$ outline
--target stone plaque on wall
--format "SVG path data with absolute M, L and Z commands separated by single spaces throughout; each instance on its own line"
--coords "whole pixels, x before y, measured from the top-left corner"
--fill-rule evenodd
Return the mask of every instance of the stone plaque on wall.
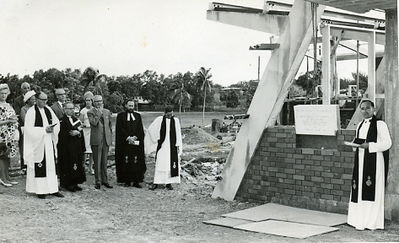
M 311 135 L 318 135 L 335 136 L 336 132 L 340 127 L 340 123 L 339 106 L 337 105 L 295 105 L 294 108 L 295 126 L 296 134 Z

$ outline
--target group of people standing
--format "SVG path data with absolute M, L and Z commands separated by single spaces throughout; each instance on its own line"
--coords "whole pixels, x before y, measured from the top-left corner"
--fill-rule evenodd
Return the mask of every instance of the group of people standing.
M 11 157 L 15 157 L 19 143 L 21 158 L 21 167 L 26 169 L 26 192 L 35 194 L 40 198 L 45 198 L 50 194 L 59 197 L 64 197 L 59 191 L 60 187 L 72 192 L 83 190 L 79 185 L 86 181 L 85 162 L 88 161 L 89 173 L 94 174 L 95 180 L 94 188 L 99 189 L 103 186 L 110 189 L 114 187 L 109 183 L 107 171 L 109 149 L 112 144 L 112 113 L 104 107 L 103 97 L 89 92 L 84 93 L 85 107 L 81 110 L 72 102 L 68 100 L 64 89 L 55 89 L 56 100 L 51 106 L 47 105 L 47 93 L 31 91 L 29 83 L 22 83 L 21 88 L 23 95 L 15 99 L 14 108 L 5 101 L 10 91 L 6 83 L 0 85 L 0 182 L 3 186 L 10 187 L 18 182 L 10 180 L 8 172 Z M 173 116 L 173 111 L 169 107 L 165 109 L 165 114 L 155 119 L 148 129 L 144 128 L 141 115 L 134 111 L 134 99 L 125 101 L 126 110 L 117 114 L 115 129 L 115 159 L 117 182 L 127 186 L 141 188 L 146 170 L 145 153 L 156 151 L 156 161 L 154 181 L 150 189 L 154 190 L 161 184 L 165 184 L 167 189 L 173 189 L 170 183 L 180 183 L 180 156 L 182 152 L 182 140 L 179 120 Z M 19 138 L 14 134 L 20 134 Z M 19 113 L 17 117 L 15 110 Z

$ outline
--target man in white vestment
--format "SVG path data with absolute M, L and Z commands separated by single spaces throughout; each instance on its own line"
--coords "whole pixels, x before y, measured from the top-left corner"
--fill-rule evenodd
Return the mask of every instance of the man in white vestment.
M 171 183 L 180 183 L 180 157 L 182 153 L 182 140 L 180 123 L 178 119 L 173 116 L 173 112 L 171 108 L 167 107 L 163 116 L 157 117 L 148 128 L 145 138 L 146 142 L 145 143 L 146 152 L 149 153 L 155 150 L 156 152 L 154 181 L 152 187 L 149 188 L 153 190 L 157 188 L 159 184 L 166 184 L 166 189 L 173 190 Z
M 42 92 L 37 95 L 36 105 L 32 106 L 26 113 L 24 125 L 24 159 L 27 165 L 27 170 L 26 191 L 29 193 L 35 193 L 39 198 L 44 199 L 48 193 L 58 197 L 63 197 L 63 195 L 58 192 L 58 183 L 56 173 L 55 159 L 56 155 L 56 146 L 58 138 L 59 126 L 59 121 L 57 117 L 50 107 L 46 105 L 47 99 L 47 95 Z
M 384 228 L 384 196 L 386 177 L 388 166 L 387 150 L 391 147 L 392 144 L 388 128 L 385 122 L 376 119 L 374 115 L 375 108 L 373 102 L 369 100 L 363 100 L 360 105 L 361 111 L 364 119 L 357 127 L 354 143 L 359 145 L 356 150 L 353 174 L 351 185 L 351 194 L 348 211 L 348 216 L 347 223 L 359 230 L 369 229 L 371 230 Z

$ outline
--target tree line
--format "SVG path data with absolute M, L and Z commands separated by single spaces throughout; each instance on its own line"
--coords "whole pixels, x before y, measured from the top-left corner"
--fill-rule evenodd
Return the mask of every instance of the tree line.
M 95 68 L 89 67 L 82 72 L 80 69 L 71 69 L 59 70 L 55 68 L 51 68 L 45 71 L 42 69 L 34 72 L 32 76 L 26 75 L 21 78 L 17 75 L 0 75 L 0 83 L 6 83 L 10 86 L 11 93 L 7 99 L 10 103 L 21 94 L 20 86 L 24 82 L 28 82 L 37 91 L 42 91 L 48 94 L 49 104 L 56 101 L 54 91 L 57 88 L 64 88 L 67 92 L 68 98 L 75 103 L 84 104 L 83 95 L 86 91 L 90 91 L 94 93 L 103 95 L 106 107 L 113 112 L 118 112 L 123 110 L 123 104 L 126 99 L 141 97 L 145 100 L 151 101 L 151 107 L 148 109 L 162 110 L 165 105 L 173 105 L 177 109 L 181 110 L 202 111 L 204 112 L 210 110 L 216 102 L 220 102 L 227 106 L 236 107 L 240 105 L 237 99 L 245 100 L 242 108 L 246 109 L 249 105 L 256 87 L 250 82 L 241 82 L 231 86 L 240 87 L 244 94 L 231 93 L 223 94 L 219 101 L 215 100 L 215 93 L 220 92 L 223 88 L 220 84 L 213 84 L 211 70 L 202 67 L 195 73 L 188 71 L 184 73 L 179 72 L 175 74 L 165 75 L 149 70 L 129 76 L 108 76 L 104 74 L 100 74 Z

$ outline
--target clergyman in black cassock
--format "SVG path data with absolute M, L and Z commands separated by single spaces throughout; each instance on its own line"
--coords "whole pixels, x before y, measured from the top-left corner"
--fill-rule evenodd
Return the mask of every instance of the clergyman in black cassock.
M 116 134 L 115 155 L 117 182 L 119 183 L 123 183 L 127 186 L 133 185 L 135 187 L 141 188 L 139 183 L 143 181 L 146 170 L 144 147 L 144 131 L 141 117 L 139 113 L 133 111 L 134 109 L 134 102 L 129 100 L 126 104 L 126 111 L 122 112 L 117 115 L 116 126 Z
M 61 121 L 58 144 L 57 143 L 58 153 L 58 160 L 60 172 L 60 186 L 72 192 L 81 190 L 81 188 L 77 185 L 83 183 L 86 179 L 83 162 L 85 147 L 83 134 L 80 120 L 73 115 L 74 109 L 73 103 L 64 103 L 65 114 Z

